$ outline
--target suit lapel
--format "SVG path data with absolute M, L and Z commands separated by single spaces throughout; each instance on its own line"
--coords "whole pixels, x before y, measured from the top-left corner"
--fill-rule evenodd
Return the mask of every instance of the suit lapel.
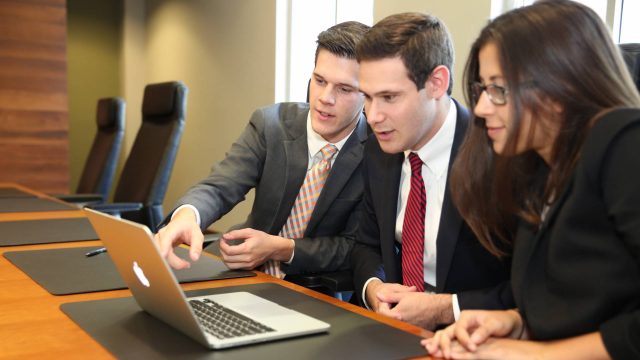
M 447 184 L 444 197 L 438 233 L 436 243 L 437 250 L 436 287 L 437 292 L 442 292 L 445 287 L 459 235 L 463 222 L 452 201 L 448 181 L 452 165 L 467 129 L 469 120 L 469 115 L 467 110 L 459 105 L 456 101 L 452 99 L 457 109 L 456 127 L 450 157 L 447 176 Z
M 276 209 L 278 209 L 271 226 L 271 233 L 278 233 L 286 222 L 305 177 L 308 163 L 308 147 L 306 133 L 306 118 L 309 112 L 302 112 L 295 121 L 290 127 L 291 131 L 291 140 L 287 140 L 283 142 L 284 150 L 285 186 L 281 194 L 280 202 Z
M 329 209 L 333 202 L 340 193 L 362 160 L 364 143 L 367 137 L 367 125 L 363 115 L 361 115 L 356 128 L 339 153 L 334 163 L 317 201 L 304 234 L 311 234 Z
M 379 221 L 382 253 L 386 253 L 393 254 L 394 261 L 390 264 L 385 263 L 386 282 L 393 282 L 402 283 L 401 258 L 395 236 L 397 212 L 401 173 L 404 157 L 403 153 L 389 155 L 384 153 L 380 150 L 383 157 L 383 166 L 379 168 L 384 173 L 378 174 L 383 180 L 381 189 L 371 189 L 377 197 L 376 192 L 382 196 L 384 200 L 382 204 L 383 207 L 381 217 L 377 220 Z
M 516 245 L 514 249 L 512 270 L 511 271 L 511 279 L 514 289 L 513 294 L 521 298 L 515 300 L 522 305 L 524 301 L 525 292 L 522 288 L 527 286 L 527 277 L 528 269 L 536 255 L 540 246 L 544 243 L 542 239 L 546 236 L 549 229 L 555 221 L 564 203 L 567 199 L 572 190 L 574 178 L 572 176 L 559 199 L 550 207 L 544 220 L 540 225 L 538 229 L 533 225 L 521 219 L 518 228 L 515 241 Z
M 560 197 L 553 204 L 549 209 L 544 219 L 540 225 L 537 232 L 535 234 L 533 242 L 531 246 L 532 249 L 536 247 L 539 243 L 555 220 L 562 206 L 567 199 L 572 190 L 574 177 L 572 176 L 567 184 Z M 533 255 L 534 251 L 530 251 L 529 256 Z

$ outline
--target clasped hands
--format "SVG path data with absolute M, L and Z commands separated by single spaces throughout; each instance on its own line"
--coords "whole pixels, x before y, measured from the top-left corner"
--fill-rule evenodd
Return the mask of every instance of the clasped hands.
M 395 283 L 384 283 L 377 279 L 369 282 L 366 289 L 366 294 L 367 302 L 371 308 L 378 313 L 395 319 L 413 324 L 427 329 L 432 330 L 437 326 L 443 324 L 450 324 L 454 320 L 451 294 L 429 294 L 417 291 L 415 286 L 407 286 Z
M 462 311 L 458 321 L 444 329 L 436 332 L 432 338 L 422 340 L 421 343 L 432 356 L 450 359 L 526 359 L 536 354 L 540 355 L 540 344 L 532 342 L 518 341 L 513 339 L 519 339 L 526 335 L 522 318 L 516 310 L 497 311 L 475 310 Z

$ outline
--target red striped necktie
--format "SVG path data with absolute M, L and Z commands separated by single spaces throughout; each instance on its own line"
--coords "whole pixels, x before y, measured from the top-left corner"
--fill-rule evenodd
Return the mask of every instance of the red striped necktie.
M 409 154 L 409 159 L 411 167 L 411 186 L 409 195 L 406 206 L 402 232 L 402 262 L 403 284 L 407 286 L 415 286 L 419 292 L 424 292 L 424 246 L 426 199 L 426 194 L 424 182 L 422 176 L 422 167 L 423 163 L 417 154 L 413 152 Z

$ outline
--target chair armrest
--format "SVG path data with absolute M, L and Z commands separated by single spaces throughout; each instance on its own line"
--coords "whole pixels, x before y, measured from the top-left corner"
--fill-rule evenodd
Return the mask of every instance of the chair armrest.
M 320 280 L 323 285 L 328 288 L 335 292 L 352 291 L 354 290 L 353 279 L 351 271 L 338 271 L 340 272 L 325 273 L 320 275 Z
M 288 274 L 285 276 L 285 280 L 304 287 L 311 288 L 311 289 L 323 286 L 319 275 L 315 274 Z
M 85 204 L 94 203 L 102 203 L 104 200 L 101 194 L 51 194 L 51 196 L 64 201 L 71 203 L 87 203 Z
M 119 215 L 124 212 L 137 211 L 143 208 L 143 203 L 109 203 L 105 204 L 98 204 L 86 206 L 94 210 L 114 215 Z
M 331 293 L 335 293 L 354 290 L 352 274 L 350 271 L 340 271 L 338 272 L 333 272 L 309 274 L 287 274 L 284 280 L 312 289 L 323 288 L 328 289 Z

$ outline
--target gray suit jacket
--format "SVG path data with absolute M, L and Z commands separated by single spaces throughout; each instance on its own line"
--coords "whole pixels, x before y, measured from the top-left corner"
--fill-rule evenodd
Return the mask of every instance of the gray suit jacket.
M 282 103 L 255 110 L 248 125 L 240 137 L 232 146 L 222 161 L 214 165 L 209 176 L 191 189 L 178 202 L 177 206 L 190 203 L 199 210 L 203 229 L 224 215 L 243 199 L 250 189 L 255 188 L 255 199 L 252 210 L 247 219 L 240 227 L 249 227 L 272 234 L 278 234 L 288 217 L 306 174 L 308 159 L 308 149 L 306 137 L 306 121 L 310 105 L 303 103 Z M 368 132 L 365 117 L 361 116 L 356 128 L 336 157 L 329 176 L 316 204 L 303 238 L 296 240 L 295 255 L 291 264 L 283 268 L 289 274 L 342 270 L 349 268 L 348 255 L 353 245 L 362 194 L 361 164 L 364 145 Z

